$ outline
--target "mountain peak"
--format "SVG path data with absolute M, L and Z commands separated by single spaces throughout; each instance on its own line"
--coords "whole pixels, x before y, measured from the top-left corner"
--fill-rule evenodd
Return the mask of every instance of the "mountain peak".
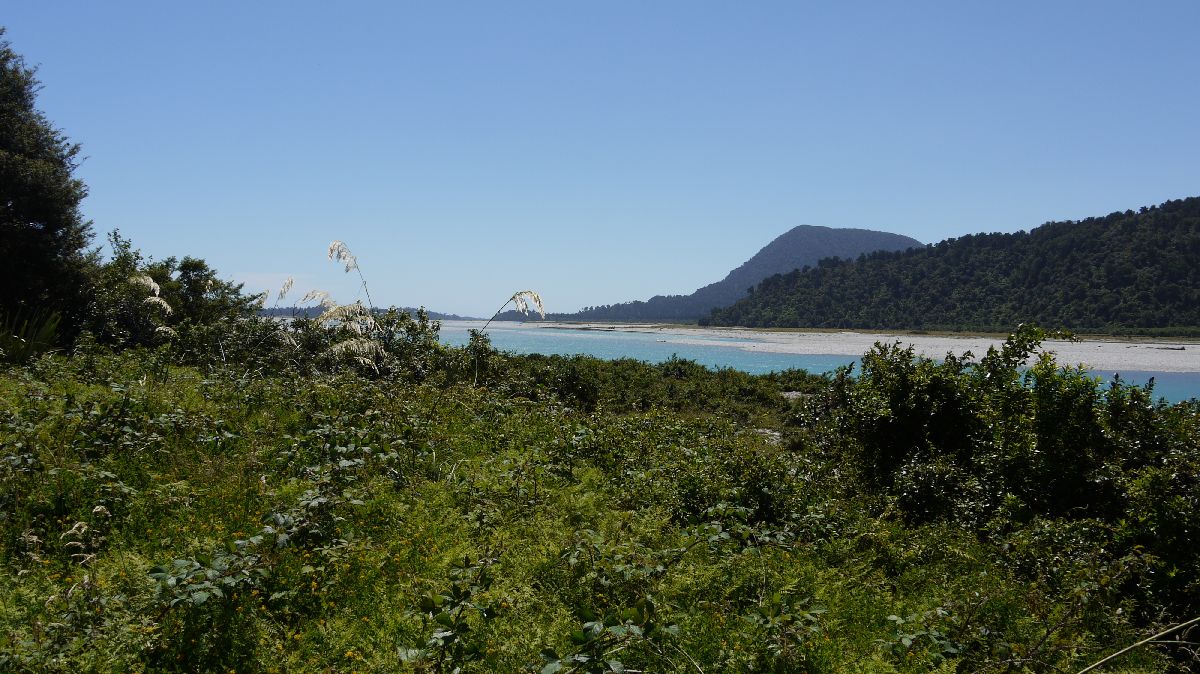
M 656 296 L 644 302 L 638 301 L 589 308 L 575 314 L 555 315 L 556 320 L 576 320 L 693 321 L 708 315 L 713 309 L 727 307 L 746 296 L 748 290 L 766 278 L 816 264 L 823 259 L 832 257 L 851 258 L 881 250 L 896 251 L 922 246 L 921 241 L 902 235 L 865 229 L 837 228 L 809 225 L 799 225 L 778 236 L 743 264 L 731 271 L 721 280 L 703 287 L 688 295 Z

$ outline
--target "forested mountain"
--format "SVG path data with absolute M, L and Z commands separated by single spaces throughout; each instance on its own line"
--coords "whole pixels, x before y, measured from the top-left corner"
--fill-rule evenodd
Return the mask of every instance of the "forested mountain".
M 694 321 L 707 315 L 712 309 L 727 306 L 746 296 L 749 289 L 769 276 L 816 264 L 821 259 L 832 257 L 856 257 L 862 254 L 880 250 L 896 251 L 922 245 L 918 240 L 902 235 L 871 230 L 801 225 L 790 230 L 774 240 L 720 281 L 705 286 L 688 295 L 655 296 L 647 301 L 637 301 L 586 308 L 574 314 L 554 314 L 549 317 L 559 320 L 573 320 Z
M 1200 326 L 1200 198 L 1195 197 L 1086 220 L 1048 223 L 1027 232 L 970 235 L 903 252 L 878 252 L 856 260 L 825 260 L 812 267 L 766 278 L 747 299 L 715 312 L 703 324 L 766 327 L 824 327 L 904 329 L 1007 330 L 1022 322 L 1079 330 L 1176 332 Z

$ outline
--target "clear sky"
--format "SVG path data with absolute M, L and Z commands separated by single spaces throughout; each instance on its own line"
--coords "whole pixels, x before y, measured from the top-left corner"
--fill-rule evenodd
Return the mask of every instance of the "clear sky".
M 929 242 L 973 232 L 1012 231 L 1200 194 L 1200 2 L 730 2 L 687 1 L 521 2 L 118 2 L 9 0 L 0 11 L 12 47 L 40 70 L 40 107 L 87 155 L 78 173 L 92 190 L 83 207 L 99 235 L 117 227 L 149 256 L 195 255 L 257 292 L 295 275 L 299 292 L 318 286 L 349 302 L 355 287 L 324 255 L 330 239 L 343 239 L 357 255 L 377 304 L 419 305 L 459 314 L 488 315 L 516 289 L 537 289 L 553 311 L 682 292 L 718 280 L 779 234 L 799 224 L 870 228 L 901 233 Z

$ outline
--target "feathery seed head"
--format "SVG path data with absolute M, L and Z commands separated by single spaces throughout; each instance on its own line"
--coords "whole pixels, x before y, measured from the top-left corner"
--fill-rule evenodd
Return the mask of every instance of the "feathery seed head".
M 138 274 L 130 278 L 130 282 L 144 286 L 150 290 L 156 298 L 160 293 L 160 287 L 149 275 L 143 274 Z
M 301 304 L 307 303 L 311 301 L 318 301 L 322 306 L 326 306 L 327 302 L 332 302 L 329 292 L 314 289 L 305 294 L 300 301 Z
M 333 305 L 323 312 L 319 320 L 323 323 L 338 323 L 345 326 L 359 334 L 376 329 L 376 323 L 369 309 L 359 301 L 352 304 L 344 305 Z
M 532 290 L 524 290 L 516 292 L 510 299 L 513 303 L 517 311 L 524 315 L 528 315 L 528 301 L 532 301 L 535 309 L 542 319 L 546 318 L 542 300 L 537 292 Z
M 171 315 L 173 311 L 172 307 L 162 298 L 156 295 L 147 297 L 142 302 L 155 305 L 161 308 L 166 315 Z
M 176 331 L 171 328 L 167 326 L 159 326 L 155 328 L 155 334 L 162 334 L 170 338 L 174 338 L 178 336 Z
M 283 283 L 278 293 L 277 299 L 281 300 L 290 291 L 294 284 L 294 278 L 290 275 Z
M 329 354 L 336 356 L 347 356 L 364 358 L 378 356 L 382 356 L 384 352 L 382 346 L 375 340 L 363 337 L 355 337 L 335 344 L 329 348 Z
M 358 269 L 357 260 L 345 243 L 339 240 L 335 240 L 331 242 L 328 251 L 328 259 L 332 261 L 344 263 L 344 268 L 346 273 Z
M 327 354 L 336 359 L 346 358 L 357 362 L 373 370 L 378 371 L 375 359 L 385 355 L 384 349 L 380 343 L 367 337 L 355 337 L 335 344 L 327 350 Z

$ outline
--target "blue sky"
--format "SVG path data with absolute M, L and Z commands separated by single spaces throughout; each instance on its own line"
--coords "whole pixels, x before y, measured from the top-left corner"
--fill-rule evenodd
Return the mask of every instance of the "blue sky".
M 199 256 L 252 290 L 267 289 L 294 274 L 299 292 L 315 286 L 353 300 L 354 284 L 323 256 L 330 239 L 343 239 L 358 256 L 377 303 L 415 305 L 461 314 L 488 315 L 516 289 L 536 288 L 554 311 L 692 290 L 721 277 L 775 237 L 799 223 L 901 232 L 927 242 L 974 232 L 1012 231 L 1200 194 L 1200 2 L 845 2 L 510 2 L 499 3 L 303 2 L 182 3 L 10 2 L 0 16 L 13 48 L 40 69 L 40 107 L 88 156 L 77 174 L 91 187 L 83 208 L 100 234 L 117 227 L 148 255 Z

